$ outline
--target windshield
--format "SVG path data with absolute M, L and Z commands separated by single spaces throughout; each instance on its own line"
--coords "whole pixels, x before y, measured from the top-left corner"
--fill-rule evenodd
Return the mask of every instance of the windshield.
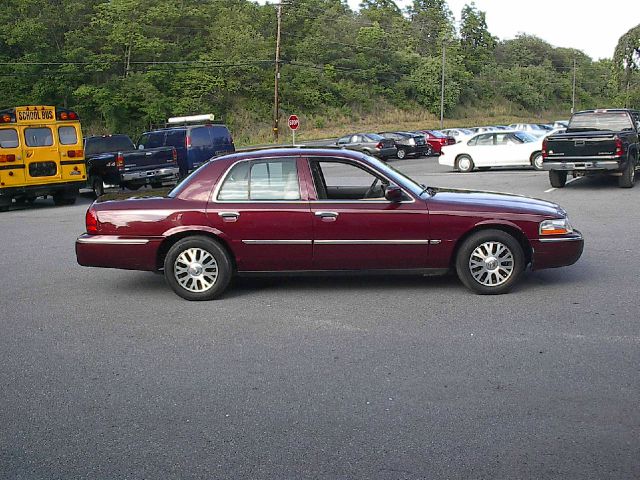
M 634 129 L 630 117 L 626 112 L 586 112 L 575 114 L 571 119 L 569 125 L 568 130 L 597 130 L 620 131 Z
M 519 132 L 515 132 L 514 135 L 516 137 L 524 143 L 528 143 L 537 141 L 537 138 L 528 133 L 520 131 Z
M 390 165 L 372 156 L 366 155 L 367 159 L 373 166 L 393 180 L 401 186 L 405 187 L 411 191 L 414 195 L 419 196 L 423 191 L 425 187 L 410 177 L 396 169 Z

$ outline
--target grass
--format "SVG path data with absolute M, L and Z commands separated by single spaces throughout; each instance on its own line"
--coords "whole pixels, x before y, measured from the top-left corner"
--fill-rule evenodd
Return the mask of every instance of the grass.
M 340 137 L 349 133 L 389 131 L 408 131 L 422 129 L 440 129 L 440 118 L 420 108 L 402 109 L 385 104 L 368 112 L 351 111 L 347 114 L 337 112 L 327 115 L 308 115 L 297 113 L 300 120 L 300 127 L 296 133 L 296 143 L 302 143 L 306 141 Z M 542 123 L 570 117 L 567 112 L 544 112 L 538 115 L 520 111 L 514 111 L 507 105 L 498 105 L 489 110 L 485 108 L 464 108 L 443 119 L 443 128 L 468 127 L 487 125 L 507 125 L 513 123 Z M 235 122 L 231 125 L 237 147 L 276 144 L 270 124 L 262 122 L 244 126 L 238 117 Z M 280 132 L 278 144 L 292 143 L 292 134 L 287 125 L 287 116 L 280 119 Z

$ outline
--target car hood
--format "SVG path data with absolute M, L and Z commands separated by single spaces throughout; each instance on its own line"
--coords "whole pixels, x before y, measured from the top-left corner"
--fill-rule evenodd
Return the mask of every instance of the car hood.
M 457 189 L 436 188 L 433 195 L 426 201 L 430 204 L 446 205 L 449 210 L 515 213 L 520 214 L 530 214 L 554 217 L 566 217 L 566 211 L 557 204 L 545 200 L 507 193 Z

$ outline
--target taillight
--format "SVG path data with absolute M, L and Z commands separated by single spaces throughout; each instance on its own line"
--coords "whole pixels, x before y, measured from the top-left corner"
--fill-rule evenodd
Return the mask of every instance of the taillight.
M 619 137 L 615 137 L 615 156 L 623 156 L 624 154 L 623 142 L 622 141 Z
M 172 162 L 175 163 L 177 162 L 177 152 L 174 146 L 172 149 Z
M 377 149 L 382 149 L 384 147 L 383 142 L 378 142 L 375 147 Z
M 96 212 L 92 206 L 87 210 L 85 218 L 86 228 L 86 232 L 90 234 L 98 234 L 98 221 Z
M 116 158 L 116 164 L 117 168 L 121 170 L 125 168 L 124 156 L 122 153 L 118 153 L 117 157 Z
M 190 148 L 191 146 L 191 138 L 188 134 L 185 138 L 185 144 L 186 148 Z
M 548 156 L 548 140 L 545 138 L 542 143 L 542 155 L 543 159 L 546 159 Z
M 67 152 L 67 156 L 70 158 L 81 158 L 83 155 L 83 150 L 70 150 Z
M 5 155 L 0 155 L 0 163 L 10 162 L 14 162 L 16 158 L 14 154 L 7 154 Z

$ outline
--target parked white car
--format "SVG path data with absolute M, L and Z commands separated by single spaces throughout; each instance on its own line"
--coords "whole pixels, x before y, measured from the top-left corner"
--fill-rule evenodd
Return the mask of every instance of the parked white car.
M 443 153 L 439 158 L 439 164 L 451 167 L 461 172 L 470 172 L 475 168 L 483 170 L 493 167 L 522 166 L 531 165 L 537 170 L 542 170 L 542 140 L 522 131 L 513 130 L 509 131 L 490 132 L 477 134 L 465 141 L 443 147 Z
M 450 136 L 456 139 L 456 142 L 460 142 L 465 140 L 471 137 L 475 133 L 473 130 L 465 128 L 451 128 L 442 130 L 439 131 L 445 135 Z

